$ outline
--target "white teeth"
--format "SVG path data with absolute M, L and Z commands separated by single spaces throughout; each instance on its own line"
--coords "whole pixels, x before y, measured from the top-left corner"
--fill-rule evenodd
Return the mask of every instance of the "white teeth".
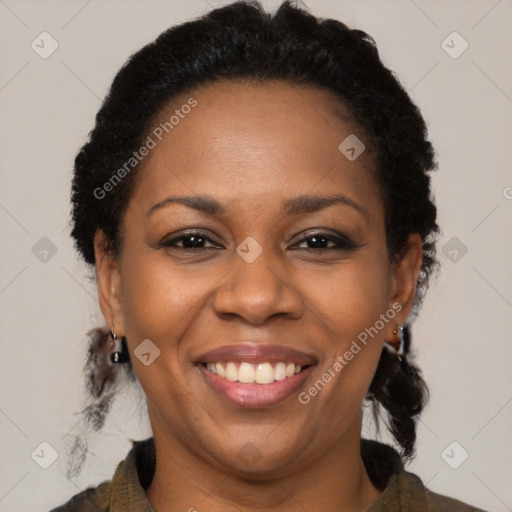
M 239 382 L 246 383 L 254 383 L 255 375 L 255 371 L 254 367 L 250 364 L 242 361 L 238 370 L 238 374 L 239 374 L 238 378 Z
M 218 361 L 215 365 L 216 369 L 216 373 L 221 377 L 225 377 L 225 370 L 221 363 L 219 362 Z
M 262 384 L 268 384 L 274 382 L 275 378 L 275 372 L 270 363 L 266 362 L 267 363 L 258 364 L 255 374 L 255 382 Z
M 278 381 L 284 380 L 287 376 L 286 371 L 286 367 L 285 363 L 281 362 L 280 362 L 276 364 L 275 371 L 274 379 Z
M 281 362 L 276 363 L 275 366 L 268 362 L 253 364 L 246 362 L 229 362 L 225 363 L 218 362 L 214 363 L 207 363 L 206 368 L 211 372 L 230 381 L 251 384 L 256 383 L 264 385 L 273 383 L 275 381 L 281 381 L 287 378 L 294 376 L 302 371 L 302 366 L 297 364 Z
M 231 381 L 238 381 L 239 374 L 238 369 L 238 368 L 235 363 L 231 362 L 228 362 L 226 368 L 225 374 L 225 378 Z

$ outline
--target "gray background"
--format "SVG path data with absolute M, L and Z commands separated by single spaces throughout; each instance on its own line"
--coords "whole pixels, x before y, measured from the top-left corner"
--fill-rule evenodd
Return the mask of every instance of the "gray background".
M 103 323 L 90 270 L 75 257 L 69 234 L 69 187 L 74 156 L 93 124 L 94 116 L 115 74 L 127 57 L 172 24 L 194 17 L 221 3 L 210 0 L 167 1 L 44 1 L 0 0 L 0 33 L 2 52 L 0 67 L 0 182 L 1 265 L 0 270 L 1 387 L 0 420 L 0 511 L 48 510 L 90 485 L 109 479 L 130 446 L 129 438 L 140 439 L 150 435 L 144 405 L 135 387 L 125 389 L 101 434 L 86 433 L 78 413 L 84 404 L 81 370 L 85 357 L 87 329 Z M 510 440 L 512 417 L 511 337 L 512 289 L 511 254 L 512 174 L 510 170 L 512 109 L 511 39 L 512 0 L 436 1 L 417 0 L 369 1 L 310 0 L 305 3 L 316 16 L 333 17 L 364 30 L 375 38 L 385 64 L 395 71 L 425 115 L 441 166 L 433 179 L 443 233 L 439 245 L 442 270 L 430 290 L 414 330 L 415 350 L 431 391 L 431 403 L 418 425 L 418 456 L 407 469 L 418 474 L 430 488 L 492 511 L 512 511 L 512 450 Z M 81 475 L 69 481 L 65 475 L 69 449 L 76 437 L 86 435 L 90 452 Z M 455 30 L 470 46 L 454 59 L 441 44 Z M 57 50 L 45 60 L 30 46 L 34 40 L 43 52 L 40 33 L 46 30 L 59 44 Z M 463 41 L 452 36 L 446 41 L 455 55 L 463 48 Z M 39 443 L 48 442 L 59 456 L 46 470 L 39 466 L 51 462 L 52 449 Z M 368 423 L 363 434 L 372 436 L 373 428 Z M 272 9 L 280 2 L 268 1 L 263 4 Z M 45 38 L 45 52 L 50 48 L 50 40 Z

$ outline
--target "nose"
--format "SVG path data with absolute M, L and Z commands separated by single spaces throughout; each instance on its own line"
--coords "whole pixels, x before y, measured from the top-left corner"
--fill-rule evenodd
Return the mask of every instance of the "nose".
M 233 268 L 219 285 L 213 299 L 213 306 L 216 313 L 222 317 L 239 317 L 254 325 L 263 325 L 269 317 L 279 316 L 297 319 L 302 316 L 304 304 L 301 296 L 295 288 L 289 273 L 282 269 L 282 265 L 277 265 L 275 259 L 270 258 L 267 251 L 263 251 L 258 258 L 250 263 L 247 262 L 237 254 L 234 255 L 235 260 Z

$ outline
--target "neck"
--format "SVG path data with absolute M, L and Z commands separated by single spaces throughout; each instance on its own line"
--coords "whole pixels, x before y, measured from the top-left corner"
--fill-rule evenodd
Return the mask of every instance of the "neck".
M 325 455 L 308 464 L 304 464 L 297 471 L 284 474 L 269 471 L 255 479 L 245 478 L 215 466 L 185 448 L 182 443 L 171 441 L 168 436 L 153 430 L 156 450 L 157 465 L 152 482 L 146 492 L 148 499 L 157 512 L 199 511 L 204 510 L 211 512 L 269 512 L 295 512 L 307 510 L 336 510 L 342 512 L 364 512 L 375 502 L 382 492 L 371 483 L 360 453 L 360 421 L 347 437 L 343 438 Z

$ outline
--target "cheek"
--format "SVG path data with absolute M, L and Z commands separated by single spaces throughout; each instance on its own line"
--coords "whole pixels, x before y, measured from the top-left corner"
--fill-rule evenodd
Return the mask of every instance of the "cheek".
M 347 418 L 359 410 L 358 406 L 364 397 L 374 375 L 382 349 L 387 322 L 381 320 L 388 310 L 388 267 L 385 259 L 381 258 L 378 252 L 368 252 L 347 264 L 311 275 L 307 279 L 309 304 L 314 311 L 313 317 L 320 329 L 316 336 L 324 340 L 323 346 L 326 357 L 321 366 L 317 379 L 310 388 L 304 390 L 303 402 L 314 402 L 319 411 L 329 411 L 324 421 L 342 426 L 346 422 Z M 392 321 L 391 314 L 386 320 Z
M 134 250 L 122 268 L 123 290 L 123 315 L 127 331 L 138 337 L 160 340 L 177 337 L 187 322 L 187 317 L 194 317 L 208 299 L 208 293 L 215 277 L 203 269 L 174 265 L 159 255 L 139 255 Z
M 350 338 L 355 337 L 366 328 L 372 325 L 379 319 L 379 315 L 385 312 L 388 302 L 388 268 L 377 253 L 367 252 L 345 263 L 313 272 L 303 273 L 301 286 L 306 306 L 311 308 L 316 317 L 333 333 L 339 334 L 339 340 L 345 344 Z

